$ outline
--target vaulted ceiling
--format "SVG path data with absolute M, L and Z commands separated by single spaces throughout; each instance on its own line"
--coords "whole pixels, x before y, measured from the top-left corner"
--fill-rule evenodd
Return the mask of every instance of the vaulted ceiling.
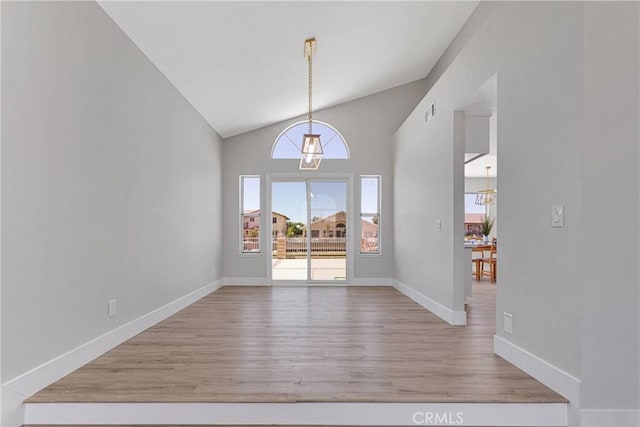
M 137 1 L 131 2 L 102 1 L 100 5 L 182 94 L 224 138 L 303 114 L 307 107 L 307 64 L 303 57 L 304 40 L 310 37 L 317 38 L 317 48 L 314 60 L 314 109 L 321 109 L 397 86 L 426 76 L 478 4 L 478 1 L 458 2 L 376 2 L 244 2 Z

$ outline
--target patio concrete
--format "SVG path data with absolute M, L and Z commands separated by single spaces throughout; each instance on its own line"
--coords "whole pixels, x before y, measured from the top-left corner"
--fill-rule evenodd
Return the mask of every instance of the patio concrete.
M 312 280 L 318 280 L 333 281 L 335 280 L 342 281 L 346 280 L 346 258 L 311 258 L 311 276 Z M 272 264 L 272 280 L 278 281 L 283 280 L 288 280 L 307 281 L 307 259 L 273 259 Z

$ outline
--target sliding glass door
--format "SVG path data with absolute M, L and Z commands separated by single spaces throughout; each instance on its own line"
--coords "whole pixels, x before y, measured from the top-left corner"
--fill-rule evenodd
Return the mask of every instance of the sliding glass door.
M 347 209 L 348 185 L 347 180 L 288 180 L 272 182 L 271 195 L 271 206 L 272 210 L 271 227 L 272 244 L 271 277 L 274 282 L 343 282 L 347 280 L 347 251 L 348 215 Z

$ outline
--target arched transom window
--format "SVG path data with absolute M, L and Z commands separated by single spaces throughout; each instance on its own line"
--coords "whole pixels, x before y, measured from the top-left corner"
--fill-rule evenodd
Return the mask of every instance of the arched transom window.
M 301 148 L 304 134 L 308 132 L 308 121 L 301 121 L 286 128 L 276 139 L 273 145 L 272 152 L 272 159 L 294 159 L 299 160 L 301 155 Z M 326 123 L 314 120 L 312 129 L 314 134 L 321 134 L 320 138 L 323 150 L 323 159 L 349 159 L 350 155 L 348 147 L 342 135 L 334 128 Z

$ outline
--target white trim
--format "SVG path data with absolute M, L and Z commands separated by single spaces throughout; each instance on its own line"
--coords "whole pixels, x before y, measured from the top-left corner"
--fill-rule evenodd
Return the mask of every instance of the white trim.
M 105 353 L 134 336 L 165 319 L 221 287 L 223 281 L 219 280 L 194 291 L 127 323 L 120 326 L 86 343 L 2 384 L 4 399 L 4 404 L 16 404 L 15 400 L 9 403 L 10 397 L 21 396 L 21 401 Z M 4 411 L 13 413 L 16 409 L 3 405 Z
M 2 421 L 4 412 L 3 395 L 1 384 L 3 379 L 2 372 L 2 328 L 0 328 L 0 425 L 4 425 Z M 1 169 L 2 161 L 2 136 L 2 104 L 0 101 L 0 188 L 2 188 L 2 167 Z M 0 324 L 1 324 L 2 314 L 1 316 L 2 298 L 2 246 L 0 243 Z M 0 242 L 2 241 L 2 197 L 0 197 Z M 0 45 L 1 47 L 2 36 L 2 8 L 0 4 Z M 2 68 L 0 65 L 0 98 L 1 100 L 2 88 Z M 1 48 L 0 49 L 0 58 L 1 56 Z
M 514 344 L 499 336 L 494 335 L 494 353 L 501 357 L 563 396 L 577 406 L 579 405 L 579 401 L 580 385 L 581 381 L 577 378 L 524 349 Z
M 270 286 L 267 277 L 225 277 L 223 280 L 224 286 Z
M 448 323 L 455 326 L 462 326 L 466 325 L 466 311 L 455 311 L 419 292 L 407 285 L 395 279 L 393 281 L 393 286 L 399 291 L 429 311 L 442 319 Z
M 0 419 L 0 425 L 4 427 L 19 427 L 24 423 L 25 411 L 25 406 L 22 404 L 26 397 L 8 389 L 4 389 L 2 396 L 3 402 L 2 404 L 4 408 Z
M 101 403 L 57 403 L 26 404 L 26 424 L 79 424 L 86 425 L 107 424 L 111 425 L 128 424 L 164 425 L 169 424 L 220 424 L 235 425 L 239 424 L 260 425 L 364 425 L 415 426 L 414 414 L 428 412 L 451 418 L 449 425 L 474 426 L 555 426 L 567 426 L 567 405 L 559 403 L 520 404 L 442 403 L 299 403 Z M 458 412 L 462 413 L 462 424 L 456 417 Z M 422 421 L 423 417 L 418 414 L 416 421 Z
M 379 252 L 358 252 L 357 255 L 362 258 L 364 259 L 371 258 L 381 258 L 384 256 Z
M 604 409 L 586 409 L 580 411 L 581 427 L 609 427 L 613 426 L 618 427 L 636 427 L 640 425 L 640 410 L 630 410 L 616 409 L 612 410 Z

